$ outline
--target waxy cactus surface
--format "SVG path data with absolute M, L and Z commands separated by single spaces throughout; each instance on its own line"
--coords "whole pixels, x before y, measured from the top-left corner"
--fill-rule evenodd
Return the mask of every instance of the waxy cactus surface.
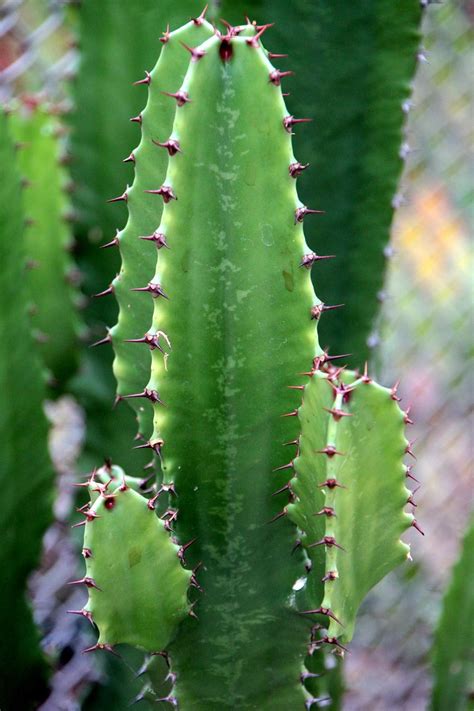
M 130 641 L 150 651 L 166 653 L 171 665 L 169 695 L 162 697 L 155 682 L 146 686 L 142 697 L 187 709 L 309 709 L 331 682 L 314 678 L 326 648 L 341 653 L 352 636 L 356 611 L 367 590 L 407 556 L 408 549 L 398 538 L 414 519 L 403 512 L 409 495 L 403 458 L 409 446 L 402 433 L 405 416 L 398 407 L 396 392 L 376 386 L 369 377 L 334 367 L 338 357 L 320 349 L 315 328 L 325 309 L 313 291 L 310 272 L 327 255 L 309 251 L 304 239 L 303 221 L 320 219 L 318 205 L 305 206 L 298 198 L 295 181 L 306 165 L 292 153 L 292 133 L 305 118 L 289 114 L 280 86 L 285 79 L 261 44 L 264 27 L 250 25 L 215 33 L 198 46 L 180 44 L 184 34 L 195 30 L 190 26 L 165 34 L 162 59 L 147 78 L 149 97 L 146 110 L 138 117 L 143 139 L 133 157 L 136 177 L 132 188 L 121 193 L 130 213 L 126 229 L 117 236 L 123 267 L 114 285 L 120 305 L 119 322 L 108 338 L 114 347 L 120 398 L 145 403 L 139 414 L 141 445 L 159 456 L 160 474 L 151 499 L 114 484 L 112 499 L 102 473 L 91 508 L 85 509 L 87 579 L 90 595 L 86 613 L 98 608 L 99 648 Z M 127 505 L 139 530 L 156 508 L 160 540 L 147 549 L 148 568 L 143 578 L 130 570 L 130 601 L 117 603 L 117 617 L 105 601 L 116 585 L 126 591 L 128 573 L 122 551 L 113 556 L 113 540 L 128 535 Z M 156 580 L 153 569 L 176 543 L 180 543 L 189 578 L 200 587 L 187 595 L 193 614 L 186 616 L 185 592 L 180 587 L 186 573 L 173 561 Z M 160 122 L 164 80 L 159 71 L 179 55 L 180 70 L 172 72 L 175 84 L 164 89 L 175 116 L 171 127 Z M 148 630 L 139 612 L 141 594 L 155 628 Z M 95 562 L 94 546 L 108 552 Z M 209 29 L 201 16 L 197 25 L 204 35 Z M 136 536 L 136 545 L 145 545 L 149 534 Z M 149 367 L 142 353 L 152 346 Z M 157 600 L 147 599 L 154 584 Z M 121 623 L 128 605 L 131 618 Z M 161 639 L 167 650 L 153 648 Z

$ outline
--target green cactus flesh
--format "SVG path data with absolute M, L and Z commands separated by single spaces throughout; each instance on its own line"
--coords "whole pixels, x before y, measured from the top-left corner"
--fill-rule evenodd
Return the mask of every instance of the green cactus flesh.
M 88 603 L 80 613 L 92 621 L 99 628 L 99 639 L 93 648 L 108 649 L 119 643 L 128 643 L 152 652 L 160 652 L 169 642 L 175 626 L 189 611 L 187 591 L 192 573 L 184 569 L 179 559 L 180 547 L 171 541 L 165 523 L 155 515 L 153 500 L 148 500 L 128 486 L 125 476 L 119 486 L 111 486 L 109 482 L 102 484 L 92 477 L 89 486 L 94 501 L 85 511 L 85 528 L 83 553 L 86 565 L 86 575 L 77 582 L 87 586 L 89 593 Z
M 403 416 L 390 392 L 352 374 L 341 376 L 318 346 L 315 327 L 322 308 L 313 291 L 309 269 L 319 258 L 306 247 L 302 222 L 311 211 L 298 200 L 295 178 L 301 170 L 292 152 L 292 118 L 287 112 L 280 87 L 281 79 L 250 27 L 244 35 L 213 36 L 194 52 L 182 85 L 172 87 L 175 119 L 168 137 L 150 124 L 147 135 L 175 142 L 180 151 L 170 151 L 166 176 L 151 169 L 155 148 L 148 140 L 135 157 L 136 169 L 150 161 L 149 176 L 133 194 L 135 214 L 151 214 L 157 201 L 163 201 L 160 223 L 148 229 L 164 236 L 169 248 L 140 253 L 143 261 L 157 258 L 156 274 L 144 266 L 142 283 L 127 282 L 140 298 L 153 304 L 153 319 L 143 333 L 161 334 L 160 347 L 151 350 L 151 375 L 139 383 L 135 394 L 153 405 L 153 431 L 146 444 L 161 456 L 161 475 L 157 511 L 185 545 L 188 567 L 200 565 L 199 582 L 205 592 L 196 598 L 196 618 L 186 617 L 168 648 L 177 677 L 166 700 L 185 709 L 290 709 L 313 705 L 314 674 L 323 655 L 306 654 L 315 620 L 329 625 L 328 639 L 338 652 L 351 637 L 356 610 L 367 590 L 408 554 L 399 537 L 412 520 L 402 511 L 409 495 L 405 487 Z M 135 367 L 113 337 L 117 375 Z M 274 495 L 290 472 L 288 505 L 282 511 L 281 496 Z M 347 489 L 320 487 L 334 472 Z M 151 78 L 148 106 L 152 107 L 161 86 Z M 286 464 L 284 443 L 298 448 L 295 459 Z M 123 319 L 122 339 L 144 335 L 125 332 L 136 324 Z M 309 651 L 319 649 L 324 640 L 313 636 Z M 345 454 L 315 453 L 335 445 Z M 317 513 L 326 506 L 336 509 L 337 517 Z M 338 573 L 336 580 L 321 580 L 329 569 Z M 344 541 L 346 559 L 331 537 Z M 302 374 L 313 361 L 309 384 Z M 349 418 L 323 410 L 348 410 Z M 298 409 L 297 391 L 302 390 L 304 404 Z M 143 410 L 144 432 L 151 432 Z M 135 354 L 144 344 L 129 344 Z M 94 568 L 98 585 L 102 566 Z M 142 130 L 147 124 L 147 113 L 142 114 Z M 106 608 L 102 625 L 110 624 Z M 171 33 L 166 48 L 176 39 Z M 101 520 L 93 519 L 89 531 Z M 115 641 L 126 641 L 123 633 Z
M 39 646 L 39 637 L 34 625 L 30 607 L 25 598 L 28 577 L 39 562 L 42 537 L 52 518 L 53 484 L 54 478 L 47 450 L 48 427 L 42 408 L 45 392 L 40 362 L 30 331 L 24 282 L 25 249 L 22 216 L 20 179 L 16 169 L 16 158 L 3 111 L 0 111 L 0 164 L 9 170 L 2 170 L 0 183 L 0 291 L 2 298 L 0 306 L 0 389 L 2 406 L 0 410 L 0 484 L 2 500 L 2 514 L 0 518 L 0 564 L 2 575 L 0 598 L 0 658 L 3 664 L 0 679 L 0 707 L 5 711 L 37 708 L 47 695 L 47 668 Z
M 72 374 L 77 364 L 79 319 L 77 313 L 77 293 L 74 286 L 76 273 L 69 252 L 72 246 L 72 236 L 69 222 L 70 208 L 68 193 L 68 178 L 60 159 L 63 152 L 60 122 L 50 106 L 30 100 L 22 105 L 15 107 L 8 120 L 14 140 L 22 147 L 17 153 L 18 165 L 24 180 L 23 204 L 27 227 L 25 231 L 25 246 L 28 270 L 26 284 L 29 297 L 32 329 L 37 336 L 42 357 L 55 382 L 60 385 Z

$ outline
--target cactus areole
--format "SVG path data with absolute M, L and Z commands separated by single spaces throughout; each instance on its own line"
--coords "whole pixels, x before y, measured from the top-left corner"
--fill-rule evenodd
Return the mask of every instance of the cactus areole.
M 304 206 L 298 198 L 296 179 L 307 166 L 292 154 L 292 131 L 306 119 L 288 114 L 281 87 L 287 73 L 279 71 L 260 42 L 266 26 L 227 27 L 225 34 L 215 31 L 202 14 L 180 29 L 163 33 L 161 57 L 142 82 L 149 98 L 138 122 L 142 140 L 132 154 L 136 178 L 120 197 L 127 202 L 128 222 L 114 239 L 123 263 L 112 289 L 119 305 L 119 320 L 103 341 L 113 345 L 119 399 L 127 399 L 138 413 L 140 447 L 148 447 L 159 463 L 158 479 L 147 496 L 139 479 L 101 470 L 90 479 L 91 505 L 84 512 L 86 574 L 79 582 L 87 586 L 90 599 L 81 614 L 97 623 L 100 637 L 91 650 L 115 651 L 115 644 L 131 643 L 151 654 L 146 663 L 150 679 L 139 698 L 187 709 L 309 709 L 327 690 L 327 680 L 315 673 L 328 650 L 342 654 L 353 634 L 356 611 L 367 590 L 409 553 L 399 537 L 414 519 L 403 510 L 407 503 L 404 416 L 392 391 L 374 384 L 366 374 L 348 373 L 317 342 L 318 317 L 330 309 L 314 295 L 310 271 L 321 257 L 307 249 L 303 229 L 304 221 L 320 219 L 318 206 Z M 165 686 L 156 685 L 152 671 L 158 653 L 171 665 Z

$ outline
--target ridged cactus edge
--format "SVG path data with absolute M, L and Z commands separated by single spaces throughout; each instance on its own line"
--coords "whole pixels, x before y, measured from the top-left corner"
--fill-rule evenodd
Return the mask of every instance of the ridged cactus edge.
M 163 52 L 155 69 L 143 78 L 149 93 L 147 107 L 136 119 L 143 133 L 139 147 L 128 157 L 135 167 L 135 183 L 116 198 L 127 203 L 130 221 L 114 240 L 122 258 L 122 269 L 108 291 L 116 293 L 120 310 L 118 323 L 103 340 L 114 345 L 118 398 L 136 401 L 142 445 L 158 455 L 161 470 L 150 500 L 127 484 L 91 483 L 98 496 L 85 511 L 86 584 L 91 592 L 83 614 L 99 622 L 98 647 L 113 650 L 113 645 L 129 641 L 153 653 L 162 642 L 172 661 L 172 688 L 163 699 L 148 685 L 141 696 L 185 708 L 310 708 L 329 684 L 315 682 L 318 652 L 325 645 L 341 654 L 352 635 L 357 606 L 370 588 L 409 553 L 399 536 L 416 521 L 403 510 L 409 499 L 403 457 L 411 448 L 402 431 L 408 416 L 399 409 L 396 392 L 377 386 L 368 376 L 337 369 L 317 342 L 316 325 L 325 308 L 313 291 L 310 269 L 325 257 L 307 249 L 302 222 L 319 211 L 300 203 L 295 180 L 306 167 L 292 153 L 292 128 L 304 120 L 288 114 L 280 85 L 286 75 L 275 67 L 260 40 L 267 26 L 228 27 L 225 34 L 213 31 L 202 16 L 177 31 L 163 33 Z M 155 563 L 169 555 L 167 572 L 155 583 L 152 569 L 142 577 L 126 563 L 128 540 L 113 572 L 112 540 L 123 537 L 133 519 L 157 540 L 147 551 Z M 149 601 L 148 618 L 156 620 L 152 631 L 137 615 L 144 595 L 156 584 L 160 600 Z M 126 590 L 129 598 L 113 607 L 103 603 L 115 588 Z M 179 540 L 186 551 L 186 571 L 170 553 Z M 185 596 L 191 579 L 204 591 Z M 169 87 L 160 72 L 170 62 Z M 285 453 L 296 447 L 294 458 L 285 464 Z M 149 534 L 136 538 L 146 547 Z M 96 546 L 104 552 L 94 561 Z M 291 479 L 281 487 L 282 475 Z

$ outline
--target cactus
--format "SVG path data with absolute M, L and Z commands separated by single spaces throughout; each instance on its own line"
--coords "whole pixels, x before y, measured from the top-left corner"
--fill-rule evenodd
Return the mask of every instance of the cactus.
M 431 705 L 432 711 L 441 711 L 448 708 L 458 711 L 466 711 L 472 708 L 473 692 L 473 678 L 474 666 L 472 656 L 474 644 L 472 621 L 474 616 L 474 590 L 472 584 L 474 573 L 474 519 L 471 519 L 466 532 L 459 559 L 454 568 L 451 580 L 446 592 L 434 644 L 433 656 L 434 687 Z
M 46 680 L 47 668 L 39 647 L 39 639 L 33 623 L 30 607 L 25 598 L 27 577 L 38 563 L 42 536 L 52 517 L 53 475 L 47 452 L 47 423 L 41 407 L 45 394 L 40 364 L 30 331 L 24 282 L 25 259 L 20 180 L 15 168 L 15 154 L 13 143 L 9 140 L 5 115 L 0 111 L 0 163 L 9 169 L 3 171 L 0 186 L 0 287 L 2 297 L 0 312 L 0 389 L 2 400 L 0 423 L 0 443 L 2 454 L 0 462 L 0 485 L 2 494 L 1 539 L 0 563 L 2 572 L 0 619 L 1 628 L 0 655 L 2 670 L 0 685 L 0 707 L 6 711 L 37 708 L 47 693 Z
M 134 644 L 156 653 L 149 636 L 167 626 L 172 685 L 163 696 L 154 676 L 154 656 L 145 665 L 151 678 L 141 697 L 189 708 L 310 708 L 331 685 L 330 679 L 315 679 L 323 660 L 322 647 L 342 653 L 352 636 L 356 611 L 367 590 L 407 556 L 408 549 L 398 538 L 415 520 L 403 511 L 409 497 L 403 456 L 412 451 L 402 432 L 408 416 L 399 409 L 397 393 L 373 384 L 368 376 L 338 369 L 331 363 L 336 357 L 319 348 L 315 327 L 326 308 L 314 294 L 309 270 L 326 256 L 307 250 L 302 221 L 319 211 L 300 202 L 295 181 L 304 168 L 293 156 L 291 133 L 300 120 L 287 113 L 281 89 L 283 77 L 259 41 L 266 28 L 250 25 L 215 34 L 199 46 L 182 47 L 179 41 L 191 26 L 165 35 L 163 58 L 148 80 L 149 101 L 139 121 L 145 139 L 134 157 L 136 181 L 126 196 L 131 219 L 117 241 L 126 269 L 113 284 L 120 302 L 120 342 L 111 334 L 120 395 L 152 404 L 140 417 L 148 439 L 141 445 L 158 454 L 162 467 L 152 498 L 140 503 L 140 493 L 129 487 L 125 493 L 137 508 L 137 520 L 154 507 L 167 528 L 186 551 L 186 568 L 201 566 L 196 581 L 205 594 L 192 593 L 192 610 L 171 636 L 167 612 L 151 631 L 130 619 L 113 638 L 106 632 L 116 624 L 113 610 L 102 604 L 98 646 L 129 641 L 133 624 Z M 122 494 L 114 487 L 118 511 L 107 511 L 107 473 L 101 472 L 93 503 L 86 510 L 86 536 L 109 551 L 107 540 L 126 528 L 119 507 Z M 174 47 L 187 57 L 188 67 L 182 83 L 177 82 L 167 97 L 176 114 L 169 136 L 151 109 L 162 101 L 160 68 Z M 93 563 L 94 583 L 104 578 L 109 586 L 97 591 L 91 583 L 87 613 L 128 584 L 121 551 L 113 575 L 114 555 Z M 119 290 L 125 278 L 138 297 L 153 304 L 153 319 L 141 334 L 126 331 L 136 326 L 121 314 L 129 305 Z M 165 574 L 156 587 L 162 600 L 168 599 L 179 569 Z M 131 217 L 148 214 L 161 220 L 144 236 Z M 164 181 L 153 138 L 167 143 L 168 167 Z M 135 611 L 149 598 L 132 581 L 128 605 Z M 148 373 L 134 365 L 145 344 L 153 345 Z M 132 250 L 132 240 L 151 235 L 143 247 Z M 287 464 L 282 443 L 297 449 Z M 152 242 L 165 239 L 169 248 L 156 250 Z M 184 614 L 183 591 L 174 602 Z M 157 537 L 154 564 L 159 568 L 160 553 Z M 137 377 L 137 391 L 124 390 Z M 144 281 L 132 282 L 139 268 Z M 92 574 L 93 555 L 85 562 Z M 290 497 L 283 509 L 281 497 Z
M 27 98 L 11 112 L 9 122 L 14 140 L 22 147 L 18 152 L 18 165 L 24 181 L 23 204 L 27 227 L 25 234 L 25 247 L 28 260 L 28 276 L 26 284 L 28 289 L 32 328 L 37 337 L 42 357 L 54 383 L 63 384 L 74 371 L 78 361 L 78 343 L 79 323 L 77 308 L 79 295 L 75 288 L 77 273 L 69 253 L 72 247 L 72 237 L 69 220 L 71 209 L 67 192 L 71 185 L 61 161 L 64 154 L 62 128 L 59 122 L 56 109 L 33 98 Z
M 239 22 L 244 14 L 251 14 L 261 24 L 270 16 L 275 23 L 270 44 L 275 50 L 289 55 L 289 60 L 279 59 L 278 64 L 296 73 L 287 84 L 290 95 L 287 100 L 290 113 L 315 120 L 310 130 L 295 135 L 295 154 L 312 161 L 300 191 L 304 204 L 318 204 L 326 213 L 320 221 L 307 225 L 307 238 L 310 246 L 338 256 L 315 273 L 315 287 L 327 304 L 346 304 L 321 324 L 321 341 L 335 350 L 352 354 L 350 361 L 359 368 L 370 355 L 369 344 L 376 345 L 376 322 L 383 291 L 385 266 L 391 249 L 387 248 L 402 166 L 409 151 L 403 131 L 419 49 L 422 7 L 427 4 L 418 0 L 378 0 L 348 4 L 345 0 L 318 2 L 275 0 L 222 0 L 218 12 L 230 22 Z

